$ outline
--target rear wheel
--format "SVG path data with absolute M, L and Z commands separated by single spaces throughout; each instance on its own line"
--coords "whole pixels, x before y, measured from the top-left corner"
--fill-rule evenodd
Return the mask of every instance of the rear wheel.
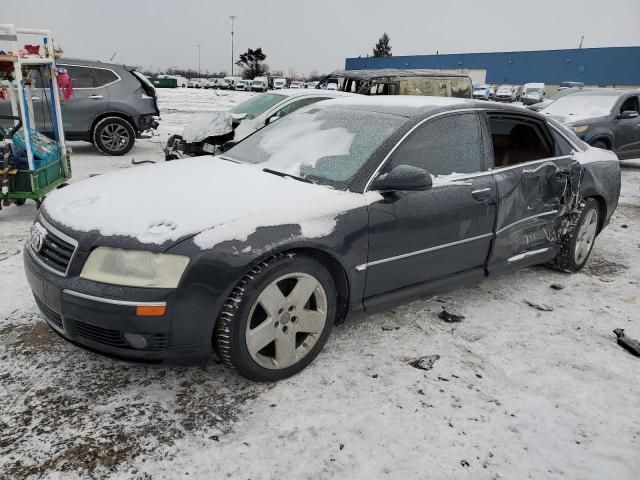
M 132 125 L 125 119 L 118 117 L 107 117 L 100 120 L 95 126 L 92 137 L 93 142 L 100 152 L 106 155 L 116 156 L 120 156 L 129 152 L 135 143 L 135 131 Z
M 605 142 L 601 141 L 602 140 L 598 140 L 594 142 L 590 145 L 596 148 L 598 148 L 608 150 L 608 147 Z
M 592 250 L 598 232 L 600 212 L 598 204 L 595 199 L 591 198 L 586 200 L 581 210 L 562 239 L 562 244 L 560 252 L 551 265 L 554 268 L 570 272 L 576 272 L 582 269 L 586 263 Z
M 323 266 L 312 259 L 294 254 L 281 254 L 272 257 L 251 270 L 235 288 L 226 303 L 218 319 L 215 337 L 216 350 L 224 362 L 237 369 L 240 374 L 251 380 L 272 381 L 283 379 L 301 371 L 318 355 L 326 342 L 335 320 L 337 294 L 332 277 Z

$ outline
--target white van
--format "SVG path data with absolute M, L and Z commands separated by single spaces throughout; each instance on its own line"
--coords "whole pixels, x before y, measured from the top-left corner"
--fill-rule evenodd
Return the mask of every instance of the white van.
M 243 79 L 239 76 L 225 76 L 223 80 L 225 81 L 226 85 L 224 88 L 231 90 L 235 90 L 237 82 L 242 80 Z
M 538 103 L 543 101 L 545 97 L 545 83 L 528 83 L 523 86 L 523 89 L 521 99 L 524 105 L 530 105 Z
M 284 89 L 286 88 L 286 84 L 287 82 L 285 78 L 279 77 L 277 78 L 273 78 L 273 89 L 277 90 L 280 89 Z
M 268 77 L 256 77 L 251 81 L 251 85 L 250 89 L 251 91 L 266 92 L 268 89 Z

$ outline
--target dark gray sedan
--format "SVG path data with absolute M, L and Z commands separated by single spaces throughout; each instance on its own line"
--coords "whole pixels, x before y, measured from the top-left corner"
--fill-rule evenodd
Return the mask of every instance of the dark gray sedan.
M 334 324 L 510 270 L 541 263 L 575 273 L 585 265 L 598 233 L 606 226 L 618 202 L 621 172 L 614 153 L 591 148 L 558 123 L 524 109 L 460 99 L 389 96 L 347 98 L 317 103 L 288 116 L 251 135 L 221 157 L 204 157 L 120 171 L 85 180 L 55 192 L 45 201 L 24 253 L 26 274 L 44 318 L 57 333 L 78 345 L 122 358 L 152 361 L 205 361 L 213 351 L 245 377 L 263 381 L 278 380 L 300 371 L 319 354 Z M 144 188 L 144 194 L 134 198 L 121 193 Z

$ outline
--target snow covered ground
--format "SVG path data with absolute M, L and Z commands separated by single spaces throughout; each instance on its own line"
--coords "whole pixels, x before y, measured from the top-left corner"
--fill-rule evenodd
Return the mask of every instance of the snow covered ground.
M 111 360 L 67 344 L 48 328 L 34 305 L 22 268 L 21 251 L 36 211 L 32 204 L 0 211 L 0 478 L 99 478 L 122 479 L 228 478 L 365 479 L 375 478 L 482 479 L 514 478 L 577 479 L 637 479 L 640 469 L 640 361 L 616 345 L 613 328 L 624 328 L 629 336 L 640 339 L 640 166 L 633 162 L 623 172 L 623 196 L 611 224 L 599 238 L 586 269 L 572 276 L 535 266 L 336 328 L 320 357 L 301 374 L 276 384 L 255 384 L 244 380 L 212 360 L 207 369 L 140 366 Z M 233 105 L 250 94 L 239 92 L 217 97 L 213 90 L 159 90 L 162 121 L 159 136 L 138 142 L 128 157 L 103 157 L 88 144 L 73 143 L 74 180 L 111 170 L 131 167 L 131 160 L 162 160 L 161 143 L 199 113 Z M 408 363 L 419 356 L 440 354 L 431 371 L 416 370 Z M 466 317 L 460 324 L 444 324 L 436 315 L 442 307 Z M 524 300 L 553 306 L 553 311 L 543 313 L 528 306 Z M 565 289 L 553 290 L 551 284 L 562 284 Z M 134 196 L 144 192 L 122 192 Z

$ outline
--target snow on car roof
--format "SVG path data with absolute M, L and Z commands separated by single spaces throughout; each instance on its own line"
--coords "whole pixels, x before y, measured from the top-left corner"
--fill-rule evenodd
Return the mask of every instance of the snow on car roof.
M 311 88 L 313 89 L 281 89 L 276 91 L 272 91 L 268 92 L 268 93 L 293 97 L 300 96 L 320 96 L 343 97 L 352 97 L 357 94 L 352 93 L 333 90 L 329 90 L 319 89 Z
M 388 95 L 374 96 L 354 95 L 348 98 L 343 98 L 328 100 L 322 103 L 324 108 L 337 107 L 343 106 L 356 107 L 369 110 L 376 110 L 399 115 L 412 116 L 422 111 L 426 110 L 456 106 L 467 106 L 472 107 L 478 103 L 470 99 L 455 98 L 451 97 L 417 96 Z

